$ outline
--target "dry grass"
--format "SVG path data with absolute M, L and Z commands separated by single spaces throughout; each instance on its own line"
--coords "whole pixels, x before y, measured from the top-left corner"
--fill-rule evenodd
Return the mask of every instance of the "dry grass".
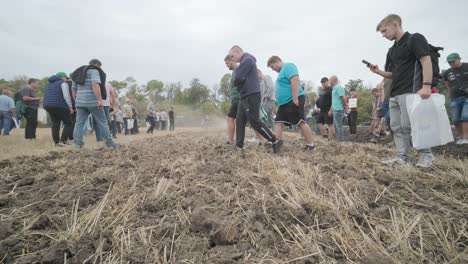
M 287 134 L 288 141 L 281 155 L 274 155 L 263 148 L 249 147 L 243 153 L 224 145 L 223 131 L 186 130 L 171 134 L 160 134 L 153 137 L 144 136 L 119 150 L 86 149 L 80 152 L 72 151 L 50 152 L 40 157 L 21 157 L 21 161 L 3 161 L 0 165 L 1 180 L 0 199 L 0 240 L 5 262 L 34 260 L 46 261 L 48 257 L 57 262 L 83 263 L 238 263 L 468 263 L 468 210 L 466 190 L 468 183 L 468 165 L 466 161 L 440 156 L 433 169 L 423 171 L 413 168 L 386 168 L 378 162 L 393 151 L 376 145 L 346 143 L 339 145 L 321 141 L 318 152 L 309 155 L 296 150 L 300 145 L 297 135 Z M 24 179 L 34 179 L 32 184 L 24 184 Z

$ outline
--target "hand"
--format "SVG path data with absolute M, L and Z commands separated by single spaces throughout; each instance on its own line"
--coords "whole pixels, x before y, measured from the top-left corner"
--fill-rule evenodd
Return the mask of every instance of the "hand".
M 297 97 L 295 98 L 293 98 L 293 103 L 297 106 L 299 106 L 299 101 Z
M 333 116 L 333 114 L 331 110 L 328 112 L 328 116 L 331 117 Z
M 73 108 L 69 108 L 70 114 L 73 114 L 74 111 Z
M 371 64 L 367 67 L 371 70 L 371 72 L 378 74 L 380 70 L 379 69 L 378 65 L 375 65 Z
M 316 112 L 321 112 L 320 108 L 318 108 L 317 107 Z
M 428 99 L 431 95 L 432 94 L 431 87 L 429 86 L 424 86 L 417 92 L 423 100 Z
M 99 100 L 97 104 L 97 107 L 99 110 L 103 108 L 103 104 L 102 100 Z

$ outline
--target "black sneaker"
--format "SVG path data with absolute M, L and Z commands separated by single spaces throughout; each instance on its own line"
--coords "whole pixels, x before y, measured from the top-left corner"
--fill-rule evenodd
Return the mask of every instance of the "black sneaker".
M 305 152 L 314 152 L 312 151 L 316 150 L 316 146 L 314 145 L 312 146 L 306 145 L 304 149 Z
M 115 143 L 109 143 L 111 144 L 106 144 L 106 147 L 109 148 L 113 148 L 113 149 L 121 147 L 119 144 Z
M 273 152 L 275 153 L 279 153 L 281 149 L 283 144 L 283 140 L 280 139 L 276 141 L 276 142 L 272 144 Z

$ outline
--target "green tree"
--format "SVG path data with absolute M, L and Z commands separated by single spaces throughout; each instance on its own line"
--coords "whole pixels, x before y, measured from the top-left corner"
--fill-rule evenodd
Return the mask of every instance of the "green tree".
M 222 100 L 230 100 L 231 95 L 230 88 L 230 84 L 232 75 L 229 73 L 227 73 L 221 78 L 219 86 L 219 93 L 221 97 Z
M 183 92 L 186 92 L 186 98 L 185 96 L 186 103 L 194 105 L 199 105 L 208 100 L 210 96 L 210 91 L 206 85 L 202 84 L 198 78 L 194 78 L 191 82 L 190 84 L 190 88 Z
M 163 91 L 164 93 L 164 84 L 162 81 L 156 80 L 149 80 L 144 88 L 144 91 L 145 93 L 152 101 L 159 102 L 164 100 Z
M 113 88 L 114 87 L 118 94 L 121 94 L 122 90 L 126 88 L 128 84 L 124 81 L 121 81 L 113 80 L 109 82 L 111 83 L 109 84 L 111 84 Z
M 346 90 L 350 91 L 348 90 L 354 89 L 359 90 L 359 91 L 364 89 L 364 87 L 363 80 L 359 79 L 355 79 L 357 80 L 349 80 L 347 84 L 345 86 Z

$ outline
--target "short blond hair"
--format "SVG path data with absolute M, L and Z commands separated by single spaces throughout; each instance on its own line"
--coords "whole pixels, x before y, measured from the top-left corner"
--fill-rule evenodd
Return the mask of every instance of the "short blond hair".
M 402 20 L 400 16 L 395 14 L 391 14 L 387 16 L 377 25 L 376 30 L 376 31 L 380 31 L 380 30 L 382 27 L 387 25 L 391 23 L 397 23 L 401 28 L 402 24 Z

